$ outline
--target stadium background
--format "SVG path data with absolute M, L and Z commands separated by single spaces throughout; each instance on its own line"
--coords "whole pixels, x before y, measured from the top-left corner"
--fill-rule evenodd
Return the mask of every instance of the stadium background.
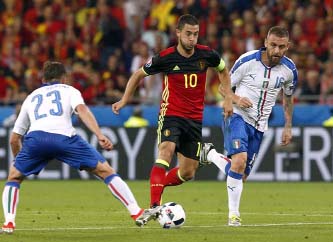
M 96 115 L 99 122 L 116 145 L 114 151 L 104 154 L 125 179 L 148 179 L 148 173 L 156 153 L 155 130 L 158 108 L 161 76 L 157 75 L 143 80 L 130 106 L 123 110 L 119 116 L 112 115 L 110 105 L 121 97 L 130 74 L 160 50 L 175 43 L 174 28 L 178 17 L 187 12 L 200 18 L 200 43 L 213 47 L 221 54 L 229 68 L 239 55 L 249 50 L 260 48 L 269 28 L 274 25 L 283 25 L 289 29 L 292 43 L 287 55 L 293 59 L 298 68 L 299 78 L 298 87 L 295 94 L 296 100 L 294 119 L 294 142 L 288 149 L 278 149 L 280 127 L 284 124 L 281 104 L 275 107 L 270 122 L 270 128 L 266 135 L 259 161 L 256 165 L 257 173 L 253 173 L 252 180 L 308 181 L 313 180 L 331 181 L 333 170 L 332 160 L 333 132 L 331 128 L 322 127 L 323 122 L 332 116 L 333 88 L 333 0 L 290 1 L 282 0 L 142 0 L 86 1 L 56 0 L 52 1 L 42 0 L 25 1 L 11 0 L 1 0 L 0 5 L 0 41 L 1 45 L 0 74 L 0 120 L 3 125 L 0 129 L 0 179 L 5 179 L 8 166 L 12 160 L 8 144 L 11 122 L 10 118 L 27 94 L 40 85 L 42 63 L 46 60 L 53 59 L 63 61 L 72 77 L 70 84 L 78 88 Z M 221 119 L 220 97 L 217 92 L 218 81 L 213 73 L 209 73 L 208 78 L 204 124 L 204 140 L 215 143 L 218 149 L 222 151 L 222 135 L 219 127 Z M 78 173 L 52 162 L 46 171 L 40 175 L 39 179 L 49 179 L 90 178 L 84 173 Z M 126 129 L 122 127 L 137 106 L 141 107 L 144 116 L 150 123 L 150 127 L 138 129 Z M 224 179 L 214 166 L 200 170 L 196 179 Z M 96 146 L 96 140 L 81 126 L 80 121 L 73 119 L 80 133 Z

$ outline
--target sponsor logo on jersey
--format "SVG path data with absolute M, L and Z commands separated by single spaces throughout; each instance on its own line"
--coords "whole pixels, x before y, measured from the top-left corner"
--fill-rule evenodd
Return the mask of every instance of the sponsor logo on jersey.
M 250 77 L 254 80 L 255 80 L 256 74 L 249 74 Z

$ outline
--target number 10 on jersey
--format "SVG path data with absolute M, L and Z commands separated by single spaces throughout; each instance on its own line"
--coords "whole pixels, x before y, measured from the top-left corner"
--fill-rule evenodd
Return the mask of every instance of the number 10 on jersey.
M 197 74 L 184 74 L 185 88 L 193 88 L 197 86 L 197 78 L 198 80 Z

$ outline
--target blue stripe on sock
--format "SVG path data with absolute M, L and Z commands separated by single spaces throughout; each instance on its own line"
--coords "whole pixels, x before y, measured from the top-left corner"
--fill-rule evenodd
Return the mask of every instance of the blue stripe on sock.
M 226 166 L 225 167 L 225 174 L 228 175 L 229 170 L 230 172 L 231 162 L 228 162 Z
M 243 175 L 244 174 L 241 174 L 234 172 L 231 170 L 229 170 L 228 175 L 229 176 L 235 179 L 241 180 Z
M 105 184 L 109 184 L 114 177 L 119 177 L 119 175 L 115 173 L 116 174 L 113 174 L 105 178 L 104 181 Z
M 16 187 L 16 188 L 20 189 L 20 183 L 16 182 L 6 182 L 5 186 L 7 186 Z

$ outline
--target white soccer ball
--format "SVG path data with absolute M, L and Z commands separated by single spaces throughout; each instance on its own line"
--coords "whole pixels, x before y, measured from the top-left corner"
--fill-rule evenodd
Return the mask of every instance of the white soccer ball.
M 182 206 L 181 205 L 174 202 L 169 202 L 162 205 L 162 208 L 158 217 L 158 221 L 162 227 L 163 228 L 167 229 L 174 228 L 179 228 L 185 223 L 186 215 L 185 217 L 185 212 Z

